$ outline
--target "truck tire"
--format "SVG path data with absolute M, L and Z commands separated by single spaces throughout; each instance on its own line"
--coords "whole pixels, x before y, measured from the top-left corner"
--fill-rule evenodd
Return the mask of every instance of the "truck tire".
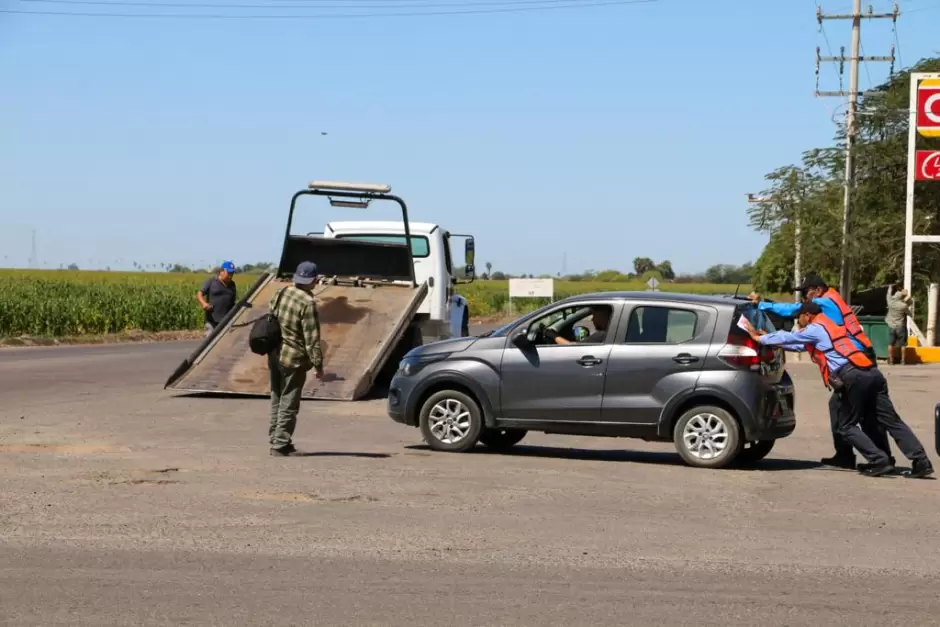
M 432 450 L 452 452 L 465 452 L 473 448 L 477 443 L 483 430 L 484 421 L 482 412 L 476 401 L 465 393 L 455 390 L 441 390 L 431 395 L 422 406 L 419 415 L 419 424 L 424 440 Z
M 746 442 L 738 457 L 739 461 L 745 463 L 754 463 L 760 461 L 768 455 L 774 447 L 776 440 L 762 440 L 760 441 Z
M 410 324 L 390 354 L 388 359 L 382 368 L 374 384 L 376 387 L 387 388 L 396 372 L 400 361 L 410 350 L 422 344 L 423 338 L 420 327 Z
M 691 408 L 682 414 L 676 423 L 673 434 L 673 441 L 679 454 L 685 463 L 693 467 L 714 469 L 726 467 L 737 459 L 743 447 L 740 426 L 733 415 L 722 407 L 703 405 Z

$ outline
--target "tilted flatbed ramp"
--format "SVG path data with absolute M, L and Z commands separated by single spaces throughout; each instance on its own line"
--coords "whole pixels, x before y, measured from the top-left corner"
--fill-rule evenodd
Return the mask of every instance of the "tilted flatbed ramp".
M 427 291 L 425 283 L 417 287 L 396 284 L 356 286 L 338 285 L 318 285 L 314 292 L 321 324 L 321 343 L 324 355 L 324 377 L 318 380 L 310 372 L 302 395 L 303 399 L 356 400 L 366 394 L 417 310 Z M 267 357 L 253 354 L 247 345 L 252 322 L 267 313 L 269 301 L 277 289 L 289 283 L 275 279 L 273 273 L 259 280 L 229 316 L 171 376 L 164 387 L 184 391 L 266 396 L 270 394 Z

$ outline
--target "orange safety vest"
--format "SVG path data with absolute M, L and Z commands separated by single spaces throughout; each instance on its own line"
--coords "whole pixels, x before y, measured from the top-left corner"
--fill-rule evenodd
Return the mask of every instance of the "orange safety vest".
M 852 364 L 863 369 L 871 368 L 874 364 L 864 351 L 860 350 L 850 338 L 845 326 L 838 325 L 823 314 L 817 314 L 810 323 L 819 325 L 824 328 L 832 344 L 832 349 L 826 350 L 821 350 L 807 344 L 807 351 L 814 363 L 819 367 L 826 388 L 831 390 L 830 381 L 830 376 L 826 354 L 833 351 L 845 358 Z
M 830 299 L 837 305 L 843 317 L 843 323 L 848 333 L 862 344 L 866 349 L 872 349 L 872 343 L 864 332 L 862 327 L 853 311 L 836 290 L 830 287 L 821 297 Z

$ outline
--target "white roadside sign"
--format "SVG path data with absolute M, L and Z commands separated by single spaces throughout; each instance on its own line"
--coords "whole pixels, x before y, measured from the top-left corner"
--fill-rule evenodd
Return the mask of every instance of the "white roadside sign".
M 553 298 L 554 292 L 554 280 L 550 278 L 548 279 L 509 279 L 509 298 Z
M 655 277 L 652 277 L 648 280 L 647 285 L 649 289 L 649 290 L 656 291 L 660 283 L 659 282 Z

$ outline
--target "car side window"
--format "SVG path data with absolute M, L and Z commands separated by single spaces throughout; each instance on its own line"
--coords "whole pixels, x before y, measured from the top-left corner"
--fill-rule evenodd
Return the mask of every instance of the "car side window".
M 613 307 L 607 304 L 596 304 L 590 303 L 556 310 L 531 321 L 527 326 L 529 339 L 539 345 L 553 346 L 566 344 L 557 343 L 543 332 L 547 328 L 552 328 L 561 338 L 576 343 L 604 344 L 606 335 L 606 326 L 611 319 L 613 312 Z M 580 335 L 575 332 L 577 327 L 585 327 Z M 604 330 L 598 329 L 598 322 L 604 323 Z M 600 317 L 599 321 L 595 319 L 595 315 Z
M 633 309 L 630 315 L 625 341 L 626 344 L 677 344 L 690 341 L 695 337 L 698 323 L 698 315 L 694 311 L 669 307 L 655 306 L 640 306 Z

